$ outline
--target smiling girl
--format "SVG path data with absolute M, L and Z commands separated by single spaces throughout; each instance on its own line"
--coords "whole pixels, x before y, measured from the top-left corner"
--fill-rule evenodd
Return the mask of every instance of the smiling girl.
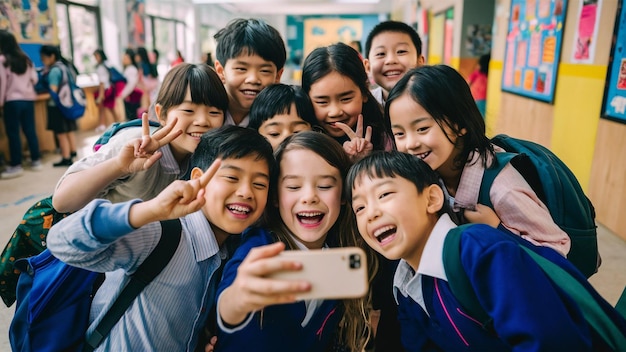
M 368 141 L 371 145 L 370 150 L 381 150 L 390 149 L 391 143 L 391 137 L 384 128 L 382 109 L 369 90 L 367 73 L 358 53 L 351 47 L 342 43 L 316 49 L 307 56 L 303 65 L 302 76 L 302 88 L 310 97 L 318 121 L 327 133 L 340 143 L 355 141 L 355 137 L 363 139 L 363 131 L 358 131 L 357 136 L 350 136 L 346 134 L 346 130 L 339 125 L 344 124 L 352 130 L 356 130 L 360 114 L 366 131 L 370 129 L 371 137 Z
M 355 351 L 363 350 L 366 335 L 365 299 L 342 300 L 319 300 L 295 301 L 295 294 L 307 291 L 311 285 L 307 282 L 278 280 L 266 278 L 274 272 L 297 269 L 297 263 L 284 261 L 284 266 L 276 267 L 274 257 L 286 248 L 290 250 L 305 250 L 362 245 L 343 195 L 343 180 L 351 162 L 339 144 L 324 134 L 313 132 L 303 132 L 291 136 L 283 142 L 275 154 L 279 167 L 279 171 L 274 201 L 275 207 L 270 207 L 267 227 L 252 228 L 244 232 L 241 246 L 226 266 L 218 292 L 218 324 L 220 330 L 215 351 L 325 351 L 335 340 Z
M 170 183 L 186 173 L 190 156 L 195 150 L 203 133 L 223 125 L 224 119 L 224 112 L 228 104 L 226 92 L 220 79 L 212 69 L 204 65 L 180 64 L 168 72 L 160 89 L 155 107 L 156 114 L 162 127 L 151 135 L 147 115 L 143 114 L 143 127 L 128 127 L 118 132 L 96 152 L 73 164 L 58 183 L 53 198 L 53 207 L 60 212 L 72 212 L 81 208 L 94 198 L 106 198 L 114 203 L 137 198 L 148 200 L 154 197 Z

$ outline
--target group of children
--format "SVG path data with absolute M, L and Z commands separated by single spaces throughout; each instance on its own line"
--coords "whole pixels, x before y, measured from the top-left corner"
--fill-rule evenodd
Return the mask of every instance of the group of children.
M 507 166 L 494 182 L 490 195 L 495 210 L 476 204 L 477 182 L 497 151 L 485 135 L 485 123 L 462 76 L 447 66 L 424 66 L 419 37 L 409 25 L 391 21 L 378 24 L 367 38 L 365 58 L 346 44 L 335 44 L 312 51 L 304 61 L 301 88 L 279 83 L 285 61 L 285 47 L 278 31 L 260 20 L 239 18 L 217 33 L 216 68 L 182 63 L 167 73 L 156 99 L 155 112 L 162 127 L 154 130 L 144 114 L 142 127 L 124 129 L 93 154 L 74 164 L 60 180 L 52 199 L 57 211 L 76 212 L 52 227 L 48 235 L 48 248 L 58 258 L 70 264 L 107 274 L 94 298 L 89 319 L 93 329 L 132 274 L 152 251 L 164 234 L 158 221 L 181 218 L 182 241 L 165 270 L 140 293 L 97 350 L 324 351 L 328 349 L 362 351 L 368 345 L 379 351 L 414 350 L 552 350 L 566 343 L 574 350 L 593 350 L 606 347 L 584 320 L 580 311 L 517 247 L 508 245 L 501 232 L 513 232 L 542 247 L 566 265 L 569 237 L 553 223 L 546 208 L 515 169 Z M 269 279 L 273 272 L 300 269 L 298 261 L 271 261 L 282 251 L 366 245 L 380 254 L 369 271 L 375 303 L 369 295 L 360 299 L 296 301 L 297 294 L 311 289 L 309 282 Z M 442 240 L 449 230 L 465 222 L 485 223 L 463 238 L 461 256 L 481 304 L 493 320 L 493 331 L 475 324 L 450 291 L 442 264 Z M 373 95 L 368 86 L 368 71 L 381 89 Z

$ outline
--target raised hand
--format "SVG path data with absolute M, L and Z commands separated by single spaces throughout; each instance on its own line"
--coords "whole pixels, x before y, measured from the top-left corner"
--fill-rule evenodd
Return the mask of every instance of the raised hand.
M 358 115 L 356 130 L 354 132 L 348 125 L 339 122 L 335 123 L 336 126 L 343 130 L 350 139 L 349 141 L 344 142 L 343 147 L 346 152 L 350 157 L 353 162 L 358 160 L 370 154 L 373 149 L 373 144 L 371 143 L 372 131 L 372 127 L 368 125 L 365 130 L 365 134 L 363 134 L 363 118 L 362 113 Z
M 501 222 L 494 210 L 487 206 L 482 204 L 477 204 L 475 209 L 464 209 L 464 215 L 467 220 L 471 223 L 480 223 L 489 225 L 495 228 L 497 228 Z
M 149 169 L 155 162 L 161 158 L 162 154 L 158 149 L 167 144 L 182 134 L 183 130 L 173 130 L 178 118 L 173 118 L 164 126 L 151 135 L 149 122 L 147 113 L 142 113 L 142 137 L 129 142 L 121 151 L 118 157 L 118 164 L 121 170 L 126 174 L 133 173 Z
M 274 279 L 267 277 L 273 273 L 286 270 L 300 270 L 302 266 L 299 262 L 284 260 L 277 260 L 276 256 L 285 248 L 282 242 L 272 244 L 254 248 L 247 255 L 238 268 L 236 277 L 231 286 L 224 290 L 219 302 L 218 311 L 223 321 L 229 324 L 234 325 L 241 323 L 248 314 L 270 305 L 296 302 L 296 294 L 310 290 L 310 283 L 303 281 L 295 281 Z

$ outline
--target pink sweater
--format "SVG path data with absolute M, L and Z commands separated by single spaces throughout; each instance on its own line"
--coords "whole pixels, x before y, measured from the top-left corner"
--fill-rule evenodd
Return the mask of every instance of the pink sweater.
M 31 101 L 36 100 L 36 93 L 34 87 L 38 80 L 38 75 L 33 66 L 28 67 L 24 74 L 18 75 L 11 71 L 9 67 L 5 67 L 6 58 L 2 55 L 0 55 L 0 106 L 3 106 L 5 102 L 10 101 L 24 100 Z

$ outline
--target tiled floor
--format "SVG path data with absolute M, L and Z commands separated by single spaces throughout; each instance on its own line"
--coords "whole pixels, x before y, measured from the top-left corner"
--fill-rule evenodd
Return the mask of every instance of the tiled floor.
M 52 168 L 52 163 L 60 160 L 60 156 L 55 154 L 45 154 L 43 160 L 44 167 L 42 171 L 37 172 L 25 169 L 23 177 L 0 181 L 0 245 L 2 249 L 26 210 L 38 200 L 51 194 L 57 181 L 64 172 L 65 168 Z M 594 287 L 611 303 L 615 304 L 626 283 L 626 242 L 600 225 L 598 231 L 600 251 L 603 259 L 603 263 L 598 273 L 593 276 L 590 280 Z M 0 351 L 10 351 L 7 332 L 14 310 L 14 306 L 7 308 L 0 302 Z M 91 153 L 91 147 L 96 138 L 93 133 L 83 133 L 78 134 L 80 143 L 78 150 L 79 157 Z

